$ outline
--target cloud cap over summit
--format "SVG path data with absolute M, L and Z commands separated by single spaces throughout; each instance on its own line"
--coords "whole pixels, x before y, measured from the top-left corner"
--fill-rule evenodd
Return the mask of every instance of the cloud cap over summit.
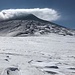
M 55 10 L 54 9 L 46 8 L 35 8 L 33 9 L 12 9 L 2 10 L 0 13 L 0 21 L 10 19 L 12 19 L 19 16 L 23 16 L 24 14 L 24 16 L 30 14 L 32 14 L 36 16 L 41 19 L 49 21 L 54 21 L 59 19 L 60 17 L 59 13 Z

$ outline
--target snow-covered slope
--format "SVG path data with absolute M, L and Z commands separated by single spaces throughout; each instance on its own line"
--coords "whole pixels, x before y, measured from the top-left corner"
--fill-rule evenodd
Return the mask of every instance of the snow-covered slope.
M 28 15 L 15 17 L 15 18 L 5 21 L 0 22 L 0 36 L 22 36 L 35 35 L 48 34 L 53 33 L 61 35 L 65 35 L 63 36 L 67 35 L 71 35 L 71 36 L 75 35 L 75 31 L 73 30 L 71 30 L 67 28 L 56 24 L 51 22 L 40 19 L 37 17 L 31 14 Z
M 32 37 L 34 36 L 28 37 L 8 37 L 10 38 L 6 37 L 0 37 L 0 75 L 75 75 L 75 37 L 71 36 L 65 36 L 53 34 L 49 34 L 51 35 L 41 36 L 36 37 L 38 36 L 36 36 Z

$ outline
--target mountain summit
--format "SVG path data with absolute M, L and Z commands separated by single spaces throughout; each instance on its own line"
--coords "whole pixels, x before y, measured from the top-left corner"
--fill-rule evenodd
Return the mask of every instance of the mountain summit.
M 75 31 L 71 30 L 67 28 L 56 24 L 51 22 L 40 19 L 34 15 L 33 14 L 29 14 L 27 15 L 23 16 L 25 15 L 21 15 L 17 17 L 13 18 L 9 20 L 1 21 L 0 24 L 0 36 L 23 36 L 36 35 L 40 35 L 53 33 L 61 35 L 65 35 L 63 36 L 67 35 L 71 35 L 71 36 L 75 35 L 74 31 L 75 33 Z

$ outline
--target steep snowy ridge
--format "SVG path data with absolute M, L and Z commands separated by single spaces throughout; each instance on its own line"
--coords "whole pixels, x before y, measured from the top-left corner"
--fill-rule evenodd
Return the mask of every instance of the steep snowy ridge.
M 37 17 L 31 14 L 30 14 L 26 16 L 20 16 L 9 20 L 0 22 L 0 36 L 24 36 L 37 35 L 46 34 L 53 33 L 61 35 L 65 35 L 63 36 L 67 35 L 70 35 L 71 36 L 75 35 L 75 31 L 73 30 L 71 30 L 67 28 L 56 24 L 51 22 L 40 19 Z

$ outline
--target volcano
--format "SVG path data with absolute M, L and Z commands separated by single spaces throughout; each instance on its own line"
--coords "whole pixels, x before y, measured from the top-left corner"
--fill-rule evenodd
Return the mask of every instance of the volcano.
M 52 33 L 60 35 L 64 35 L 64 36 L 68 35 L 72 36 L 75 35 L 75 31 L 65 27 L 59 25 L 45 20 L 43 20 L 39 18 L 32 14 L 30 14 L 26 15 L 25 16 L 23 15 L 17 16 L 19 17 L 12 18 L 8 20 L 1 21 L 0 24 L 0 36 L 14 36 L 12 37 L 17 36 L 26 36 L 41 35 L 48 34 Z

